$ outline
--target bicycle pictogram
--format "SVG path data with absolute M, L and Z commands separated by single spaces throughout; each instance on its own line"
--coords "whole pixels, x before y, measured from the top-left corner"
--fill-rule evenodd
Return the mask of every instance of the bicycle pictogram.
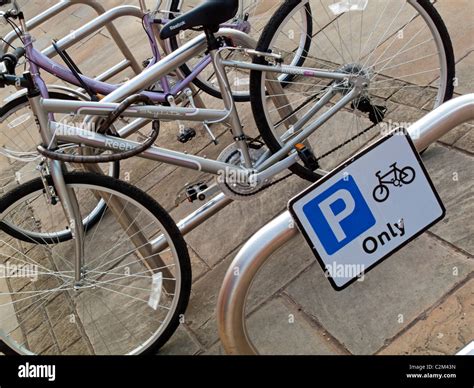
M 398 187 L 412 183 L 415 178 L 415 171 L 411 166 L 407 166 L 401 169 L 396 166 L 396 162 L 389 166 L 391 168 L 388 172 L 383 175 L 380 170 L 376 173 L 379 183 L 373 190 L 373 198 L 378 202 L 383 202 L 389 197 L 390 191 L 388 186 L 391 185 Z

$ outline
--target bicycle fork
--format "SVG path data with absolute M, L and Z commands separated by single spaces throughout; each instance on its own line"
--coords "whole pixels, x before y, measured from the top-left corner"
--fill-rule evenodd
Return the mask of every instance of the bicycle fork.
M 74 240 L 75 249 L 74 272 L 75 287 L 80 287 L 83 278 L 84 254 L 84 230 L 78 201 L 73 189 L 66 185 L 63 174 L 63 162 L 51 160 L 49 163 L 50 174 L 53 181 L 55 193 L 59 199 Z M 48 115 L 41 106 L 41 94 L 35 87 L 34 90 L 28 90 L 28 96 L 29 102 L 37 124 L 43 143 L 49 145 L 55 145 L 54 135 L 51 131 L 48 124 Z

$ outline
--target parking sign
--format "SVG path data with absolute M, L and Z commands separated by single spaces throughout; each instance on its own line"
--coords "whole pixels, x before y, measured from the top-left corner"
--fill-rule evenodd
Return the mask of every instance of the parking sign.
M 385 137 L 344 163 L 290 201 L 288 207 L 298 226 L 326 273 L 333 287 L 338 290 L 343 289 L 424 231 L 444 217 L 445 209 L 409 137 L 400 132 Z

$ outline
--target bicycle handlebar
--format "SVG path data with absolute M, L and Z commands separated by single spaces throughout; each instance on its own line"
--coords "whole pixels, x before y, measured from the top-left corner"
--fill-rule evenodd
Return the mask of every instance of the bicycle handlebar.
M 15 68 L 20 58 L 24 56 L 26 52 L 24 48 L 22 47 L 17 47 L 13 52 L 4 54 L 1 59 L 5 66 L 6 71 L 7 70 L 8 74 L 14 74 L 15 72 Z
M 26 52 L 23 47 L 17 47 L 13 52 L 2 55 L 0 61 L 0 87 L 5 87 L 6 85 L 13 86 L 19 86 L 29 88 L 31 85 L 31 79 L 25 76 L 17 77 L 15 74 L 15 69 L 18 62 L 20 58 L 24 56 Z

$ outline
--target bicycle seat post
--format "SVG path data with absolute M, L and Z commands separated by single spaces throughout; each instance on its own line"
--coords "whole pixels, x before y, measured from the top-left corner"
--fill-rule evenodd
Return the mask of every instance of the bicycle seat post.
M 244 161 L 244 165 L 247 169 L 252 167 L 252 162 L 246 140 L 247 138 L 243 131 L 243 129 L 232 95 L 232 91 L 219 51 L 223 44 L 222 38 L 216 38 L 214 32 L 219 31 L 219 26 L 204 28 L 208 46 L 207 50 L 210 56 L 215 70 L 215 75 L 219 85 L 226 110 L 229 110 L 229 116 L 227 120 L 230 127 L 235 142 L 239 148 Z

